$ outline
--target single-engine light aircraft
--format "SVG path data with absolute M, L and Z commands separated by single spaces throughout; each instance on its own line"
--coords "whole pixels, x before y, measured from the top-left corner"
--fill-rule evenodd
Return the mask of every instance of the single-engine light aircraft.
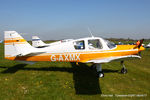
M 4 34 L 5 55 L 5 59 L 20 61 L 26 63 L 32 63 L 40 61 L 59 62 L 73 62 L 80 63 L 78 62 L 85 63 L 92 63 L 91 69 L 92 68 L 96 68 L 98 76 L 100 77 L 104 77 L 104 73 L 102 71 L 101 64 L 110 62 L 116 60 L 122 61 L 121 62 L 122 67 L 121 72 L 126 74 L 127 70 L 124 64 L 124 59 L 129 58 L 141 58 L 138 54 L 145 49 L 141 46 L 142 42 L 138 45 L 115 45 L 114 43 L 110 42 L 109 41 L 99 37 L 93 37 L 95 36 L 85 38 L 75 39 L 71 39 L 68 41 L 60 41 L 50 44 L 45 44 L 39 48 L 34 47 L 29 44 L 26 40 L 15 31 L 5 31 Z

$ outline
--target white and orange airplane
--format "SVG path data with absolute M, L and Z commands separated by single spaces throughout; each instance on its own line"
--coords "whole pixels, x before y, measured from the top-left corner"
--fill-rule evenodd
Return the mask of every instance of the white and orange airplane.
M 122 73 L 126 73 L 127 71 L 123 62 L 124 59 L 127 58 L 141 58 L 138 54 L 145 49 L 143 48 L 145 47 L 134 45 L 115 45 L 115 44 L 104 39 L 98 37 L 94 37 L 82 38 L 73 40 L 73 39 L 68 41 L 62 42 L 58 41 L 60 42 L 53 43 L 53 45 L 49 44 L 48 46 L 40 47 L 42 48 L 37 48 L 32 46 L 22 37 L 15 31 L 5 31 L 4 34 L 5 55 L 5 59 L 20 61 L 25 63 L 29 63 L 41 61 L 58 62 L 73 62 L 80 63 L 78 62 L 85 63 L 92 63 L 92 67 L 96 68 L 99 77 L 104 77 L 104 73 L 102 71 L 101 64 L 110 62 L 116 60 L 120 60 L 123 67 L 121 70 Z M 142 44 L 141 42 L 140 45 Z

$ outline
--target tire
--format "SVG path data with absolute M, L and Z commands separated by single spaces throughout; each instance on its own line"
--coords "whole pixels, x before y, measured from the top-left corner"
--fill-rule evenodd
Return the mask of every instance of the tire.
M 104 77 L 104 73 L 103 72 L 99 72 L 98 71 L 97 76 L 100 78 Z
M 122 74 L 126 74 L 127 73 L 127 69 L 126 68 L 122 68 L 121 71 Z

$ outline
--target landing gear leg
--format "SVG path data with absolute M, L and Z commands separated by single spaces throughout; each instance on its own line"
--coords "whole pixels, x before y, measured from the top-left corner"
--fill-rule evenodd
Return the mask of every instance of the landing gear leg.
M 101 64 L 96 64 L 96 68 L 98 76 L 99 77 L 104 77 L 104 74 L 102 70 Z
M 121 64 L 123 68 L 121 69 L 121 73 L 124 74 L 128 73 L 127 72 L 127 70 L 124 64 L 124 61 L 121 61 Z

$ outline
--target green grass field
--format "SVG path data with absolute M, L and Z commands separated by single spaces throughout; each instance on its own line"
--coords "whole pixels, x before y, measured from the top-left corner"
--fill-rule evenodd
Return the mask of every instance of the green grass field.
M 128 70 L 128 73 L 124 75 L 120 73 L 121 65 L 120 67 L 120 62 L 113 62 L 101 65 L 105 74 L 105 78 L 97 78 L 95 71 L 90 69 L 90 64 L 80 64 L 80 66 L 75 65 L 70 63 L 66 63 L 54 62 L 55 63 L 47 62 L 39 62 L 35 64 L 31 65 L 27 65 L 25 64 L 7 60 L 4 59 L 4 55 L 3 44 L 0 44 L 0 100 L 88 100 L 115 99 L 113 100 L 119 99 L 124 100 L 128 99 L 141 100 L 150 100 L 150 49 L 146 49 L 142 54 L 142 59 L 136 59 L 124 62 Z M 124 97 L 118 97 L 120 96 L 126 96 Z

